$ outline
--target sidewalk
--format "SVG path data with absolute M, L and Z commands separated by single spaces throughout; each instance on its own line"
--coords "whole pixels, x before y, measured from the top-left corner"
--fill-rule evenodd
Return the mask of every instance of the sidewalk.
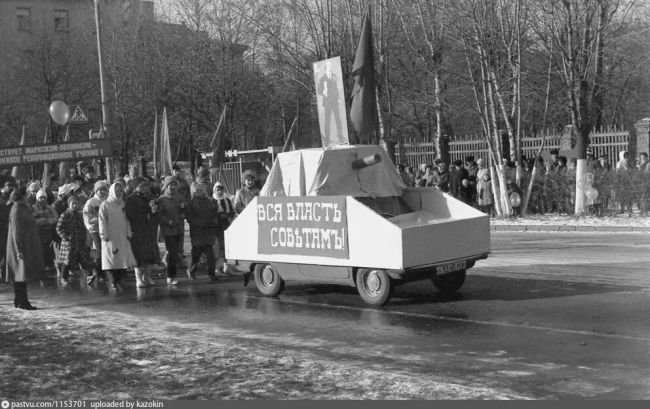
M 533 215 L 510 219 L 494 218 L 490 219 L 491 231 L 548 232 L 594 232 L 617 233 L 650 233 L 650 217 L 642 217 L 637 214 L 633 214 L 632 216 L 622 215 L 599 217 L 586 216 L 580 217 L 569 215 L 564 215 L 552 214 L 550 215 Z

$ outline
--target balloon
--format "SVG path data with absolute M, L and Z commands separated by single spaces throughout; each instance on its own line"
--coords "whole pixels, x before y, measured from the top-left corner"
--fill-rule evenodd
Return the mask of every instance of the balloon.
M 69 108 L 64 102 L 60 101 L 55 101 L 50 104 L 49 111 L 51 117 L 56 123 L 60 125 L 64 125 L 68 122 L 70 115 Z
M 519 207 L 521 204 L 521 196 L 520 194 L 516 192 L 512 192 L 509 197 L 510 198 L 511 206 L 515 208 Z

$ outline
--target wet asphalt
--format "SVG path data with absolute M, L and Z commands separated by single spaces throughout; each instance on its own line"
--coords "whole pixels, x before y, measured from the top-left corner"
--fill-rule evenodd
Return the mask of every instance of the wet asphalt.
M 328 285 L 288 284 L 278 297 L 264 297 L 255 289 L 254 282 L 244 288 L 241 276 L 221 278 L 213 283 L 201 272 L 195 282 L 183 277 L 178 286 L 168 287 L 161 275 L 156 286 L 136 290 L 132 277 L 126 282 L 131 287 L 120 293 L 111 292 L 103 285 L 88 287 L 77 274 L 70 287 L 60 288 L 51 280 L 44 288 L 30 287 L 30 297 L 34 305 L 48 309 L 84 306 L 99 311 L 114 311 L 143 317 L 165 317 L 172 331 L 185 331 L 183 323 L 213 324 L 225 329 L 239 343 L 255 344 L 260 342 L 282 349 L 301 349 L 330 359 L 353 360 L 382 370 L 436 375 L 440 380 L 472 387 L 501 390 L 523 398 L 544 399 L 650 399 L 650 234 L 572 233 L 524 233 L 494 232 L 492 236 L 492 255 L 469 270 L 467 280 L 460 293 L 452 297 L 442 297 L 428 280 L 398 286 L 390 303 L 382 308 L 370 307 L 363 303 L 354 288 Z M 0 306 L 10 306 L 10 293 L 8 286 L 0 286 Z

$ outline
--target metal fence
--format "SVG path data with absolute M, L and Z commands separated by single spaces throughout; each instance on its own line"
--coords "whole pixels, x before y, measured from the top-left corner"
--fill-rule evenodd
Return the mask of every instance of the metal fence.
M 623 150 L 629 150 L 630 138 L 629 131 L 609 129 L 591 133 L 589 145 L 595 156 L 606 155 L 610 164 L 615 164 L 618 159 L 618 153 Z M 452 138 L 449 142 L 450 161 L 459 160 L 464 161 L 466 156 L 473 156 L 477 158 L 488 158 L 488 144 L 484 138 L 475 136 L 460 136 Z M 406 143 L 396 147 L 396 155 L 397 161 L 406 164 L 416 166 L 422 163 L 432 163 L 437 156 L 434 143 Z M 526 137 L 522 138 L 522 152 L 525 158 L 533 158 L 536 154 L 545 137 L 545 150 L 560 149 L 561 145 L 561 135 L 553 134 L 551 135 Z M 559 152 L 570 158 L 576 155 L 570 151 Z

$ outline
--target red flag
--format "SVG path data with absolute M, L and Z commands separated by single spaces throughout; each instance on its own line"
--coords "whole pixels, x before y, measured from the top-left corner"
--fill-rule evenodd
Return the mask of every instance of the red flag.
M 167 119 L 166 106 L 163 110 L 163 114 L 161 126 L 161 130 L 159 142 L 160 142 L 160 159 L 160 173 L 163 175 L 171 175 L 172 169 L 172 165 L 170 143 L 170 139 L 168 127 L 168 121 Z
M 154 175 L 156 178 L 160 176 L 160 166 L 159 162 L 160 152 L 160 142 L 158 136 L 158 130 L 157 109 L 155 113 L 155 118 L 153 138 L 153 155 L 152 159 L 154 168 Z
M 226 113 L 226 109 L 227 105 L 225 103 L 218 123 L 212 139 L 210 145 L 212 152 L 212 156 L 210 159 L 210 168 L 214 168 L 218 167 L 217 164 L 221 162 L 219 157 L 218 157 L 221 146 L 221 135 L 224 124 Z
M 352 94 L 352 102 L 350 112 L 350 118 L 359 140 L 369 140 L 374 134 L 377 121 L 377 110 L 375 92 L 374 63 L 372 32 L 370 13 L 368 13 L 363 26 L 352 70 L 352 76 L 355 82 Z
M 48 187 L 50 184 L 50 179 L 52 176 L 52 163 L 46 161 L 43 165 L 43 169 L 41 185 L 44 187 Z M 50 143 L 50 129 L 49 124 L 46 129 L 46 132 L 44 140 L 44 144 Z

